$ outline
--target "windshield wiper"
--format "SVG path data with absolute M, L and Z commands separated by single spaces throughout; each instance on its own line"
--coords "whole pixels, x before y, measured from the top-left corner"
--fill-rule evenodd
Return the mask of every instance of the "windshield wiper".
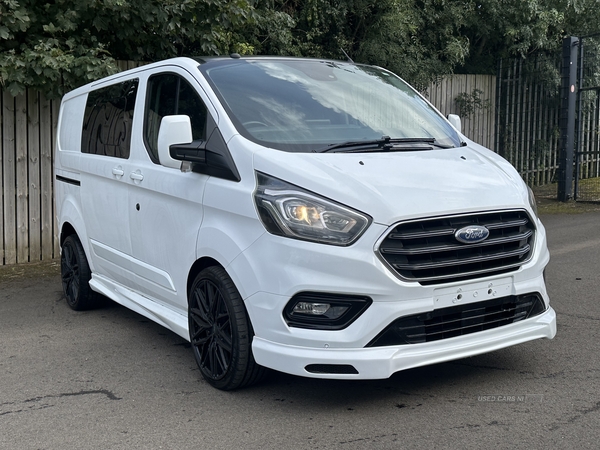
M 395 138 L 393 139 L 388 136 L 383 136 L 382 139 L 357 141 L 349 141 L 336 144 L 332 144 L 320 149 L 313 150 L 313 152 L 322 153 L 335 151 L 346 152 L 376 151 L 402 151 L 425 150 L 430 150 L 434 147 L 443 148 L 452 148 L 452 146 L 444 145 L 436 143 L 436 139 L 432 137 L 412 138 Z

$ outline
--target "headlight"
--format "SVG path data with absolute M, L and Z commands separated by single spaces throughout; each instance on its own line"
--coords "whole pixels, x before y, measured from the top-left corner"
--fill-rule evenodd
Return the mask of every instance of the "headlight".
M 364 232 L 371 222 L 370 217 L 286 182 L 257 171 L 257 189 L 254 196 L 260 219 L 267 230 L 272 234 L 333 245 L 345 246 L 350 245 Z

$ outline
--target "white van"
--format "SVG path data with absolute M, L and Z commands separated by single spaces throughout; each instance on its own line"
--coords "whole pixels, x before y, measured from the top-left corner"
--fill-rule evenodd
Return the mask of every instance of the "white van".
M 554 338 L 557 318 L 549 303 L 543 273 L 549 259 L 544 228 L 538 218 L 533 195 L 509 162 L 462 136 L 456 116 L 452 125 L 413 89 L 387 70 L 345 61 L 233 56 L 201 59 L 177 58 L 126 71 L 71 91 L 62 100 L 55 163 L 57 213 L 60 233 L 62 281 L 68 306 L 77 310 L 93 307 L 99 293 L 149 318 L 190 341 L 201 373 L 211 385 L 228 391 L 259 381 L 267 368 L 301 376 L 342 379 L 382 379 L 404 369 L 466 357 L 541 338 Z

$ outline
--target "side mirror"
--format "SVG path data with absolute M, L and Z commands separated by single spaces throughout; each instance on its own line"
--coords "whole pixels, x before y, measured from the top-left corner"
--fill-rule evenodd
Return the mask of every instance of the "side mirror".
M 208 123 L 208 140 L 193 140 L 190 118 L 186 115 L 163 116 L 160 126 L 158 136 L 158 154 L 160 164 L 166 167 L 180 169 L 184 171 L 191 171 L 230 180 L 239 182 L 241 178 L 225 142 L 214 121 Z
M 447 118 L 451 125 L 460 133 L 462 133 L 462 127 L 461 120 L 460 116 L 459 116 L 455 114 L 448 114 Z
M 181 160 L 174 159 L 171 155 L 170 146 L 178 144 L 189 144 L 193 141 L 191 124 L 189 116 L 185 115 L 174 115 L 162 117 L 158 135 L 158 153 L 160 164 L 164 166 L 179 169 L 181 166 Z

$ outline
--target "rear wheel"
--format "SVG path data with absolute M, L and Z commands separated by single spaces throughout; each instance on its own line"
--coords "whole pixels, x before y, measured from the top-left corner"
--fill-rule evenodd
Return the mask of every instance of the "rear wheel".
M 68 305 L 74 310 L 84 310 L 92 308 L 96 306 L 98 297 L 91 289 L 88 282 L 91 278 L 91 272 L 81 243 L 76 235 L 70 235 L 63 241 L 61 252 L 61 272 L 63 291 Z
M 203 376 L 212 386 L 224 390 L 232 390 L 253 384 L 263 378 L 266 370 L 254 361 L 251 348 L 253 331 L 242 300 L 232 280 L 221 267 L 214 266 L 203 270 L 195 279 L 190 292 L 189 307 L 189 326 L 190 338 L 196 361 Z

